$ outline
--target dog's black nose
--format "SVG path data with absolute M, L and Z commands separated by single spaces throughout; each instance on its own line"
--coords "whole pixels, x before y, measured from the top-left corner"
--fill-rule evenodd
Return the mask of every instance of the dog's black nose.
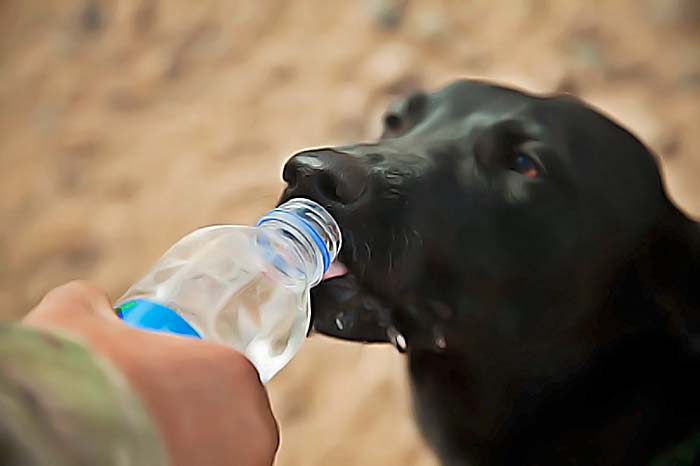
M 289 185 L 288 192 L 295 196 L 311 196 L 320 201 L 328 201 L 345 205 L 357 202 L 363 195 L 367 187 L 368 171 L 356 156 L 330 149 L 303 151 L 292 157 L 286 164 L 283 171 L 283 178 Z

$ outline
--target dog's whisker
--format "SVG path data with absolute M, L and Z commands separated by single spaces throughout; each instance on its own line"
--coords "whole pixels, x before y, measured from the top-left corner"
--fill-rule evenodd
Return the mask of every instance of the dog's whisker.
M 416 230 L 411 230 L 411 232 L 416 238 L 419 244 L 417 245 L 420 247 L 424 246 L 423 245 L 423 239 L 419 232 Z
M 368 262 L 371 261 L 372 254 L 369 242 L 365 241 L 364 243 L 364 247 L 367 252 L 367 258 Z

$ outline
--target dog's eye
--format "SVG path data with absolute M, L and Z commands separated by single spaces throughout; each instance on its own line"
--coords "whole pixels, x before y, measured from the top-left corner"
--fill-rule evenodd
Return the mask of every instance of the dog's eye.
M 519 151 L 515 153 L 511 169 L 516 172 L 521 174 L 529 178 L 537 178 L 542 174 L 543 170 L 539 162 L 525 152 Z

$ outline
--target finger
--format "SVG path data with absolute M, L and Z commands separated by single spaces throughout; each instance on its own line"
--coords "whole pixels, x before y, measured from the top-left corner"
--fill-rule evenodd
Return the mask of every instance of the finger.
M 86 318 L 96 318 L 112 322 L 119 321 L 112 308 L 109 298 L 103 291 L 91 284 L 83 281 L 74 281 L 56 288 L 47 293 L 38 305 L 23 319 L 26 323 L 31 324 L 47 320 L 51 321 L 58 320 Z

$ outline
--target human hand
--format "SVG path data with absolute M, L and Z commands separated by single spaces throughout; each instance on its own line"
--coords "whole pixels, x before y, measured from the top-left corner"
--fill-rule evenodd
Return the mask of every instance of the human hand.
M 45 330 L 68 332 L 93 350 L 109 359 L 127 378 L 133 390 L 140 395 L 160 431 L 173 466 L 210 465 L 268 466 L 273 463 L 279 440 L 277 427 L 266 392 L 255 369 L 243 355 L 222 345 L 184 337 L 142 331 L 127 326 L 115 314 L 106 293 L 84 282 L 73 282 L 50 291 L 24 319 L 26 325 Z

